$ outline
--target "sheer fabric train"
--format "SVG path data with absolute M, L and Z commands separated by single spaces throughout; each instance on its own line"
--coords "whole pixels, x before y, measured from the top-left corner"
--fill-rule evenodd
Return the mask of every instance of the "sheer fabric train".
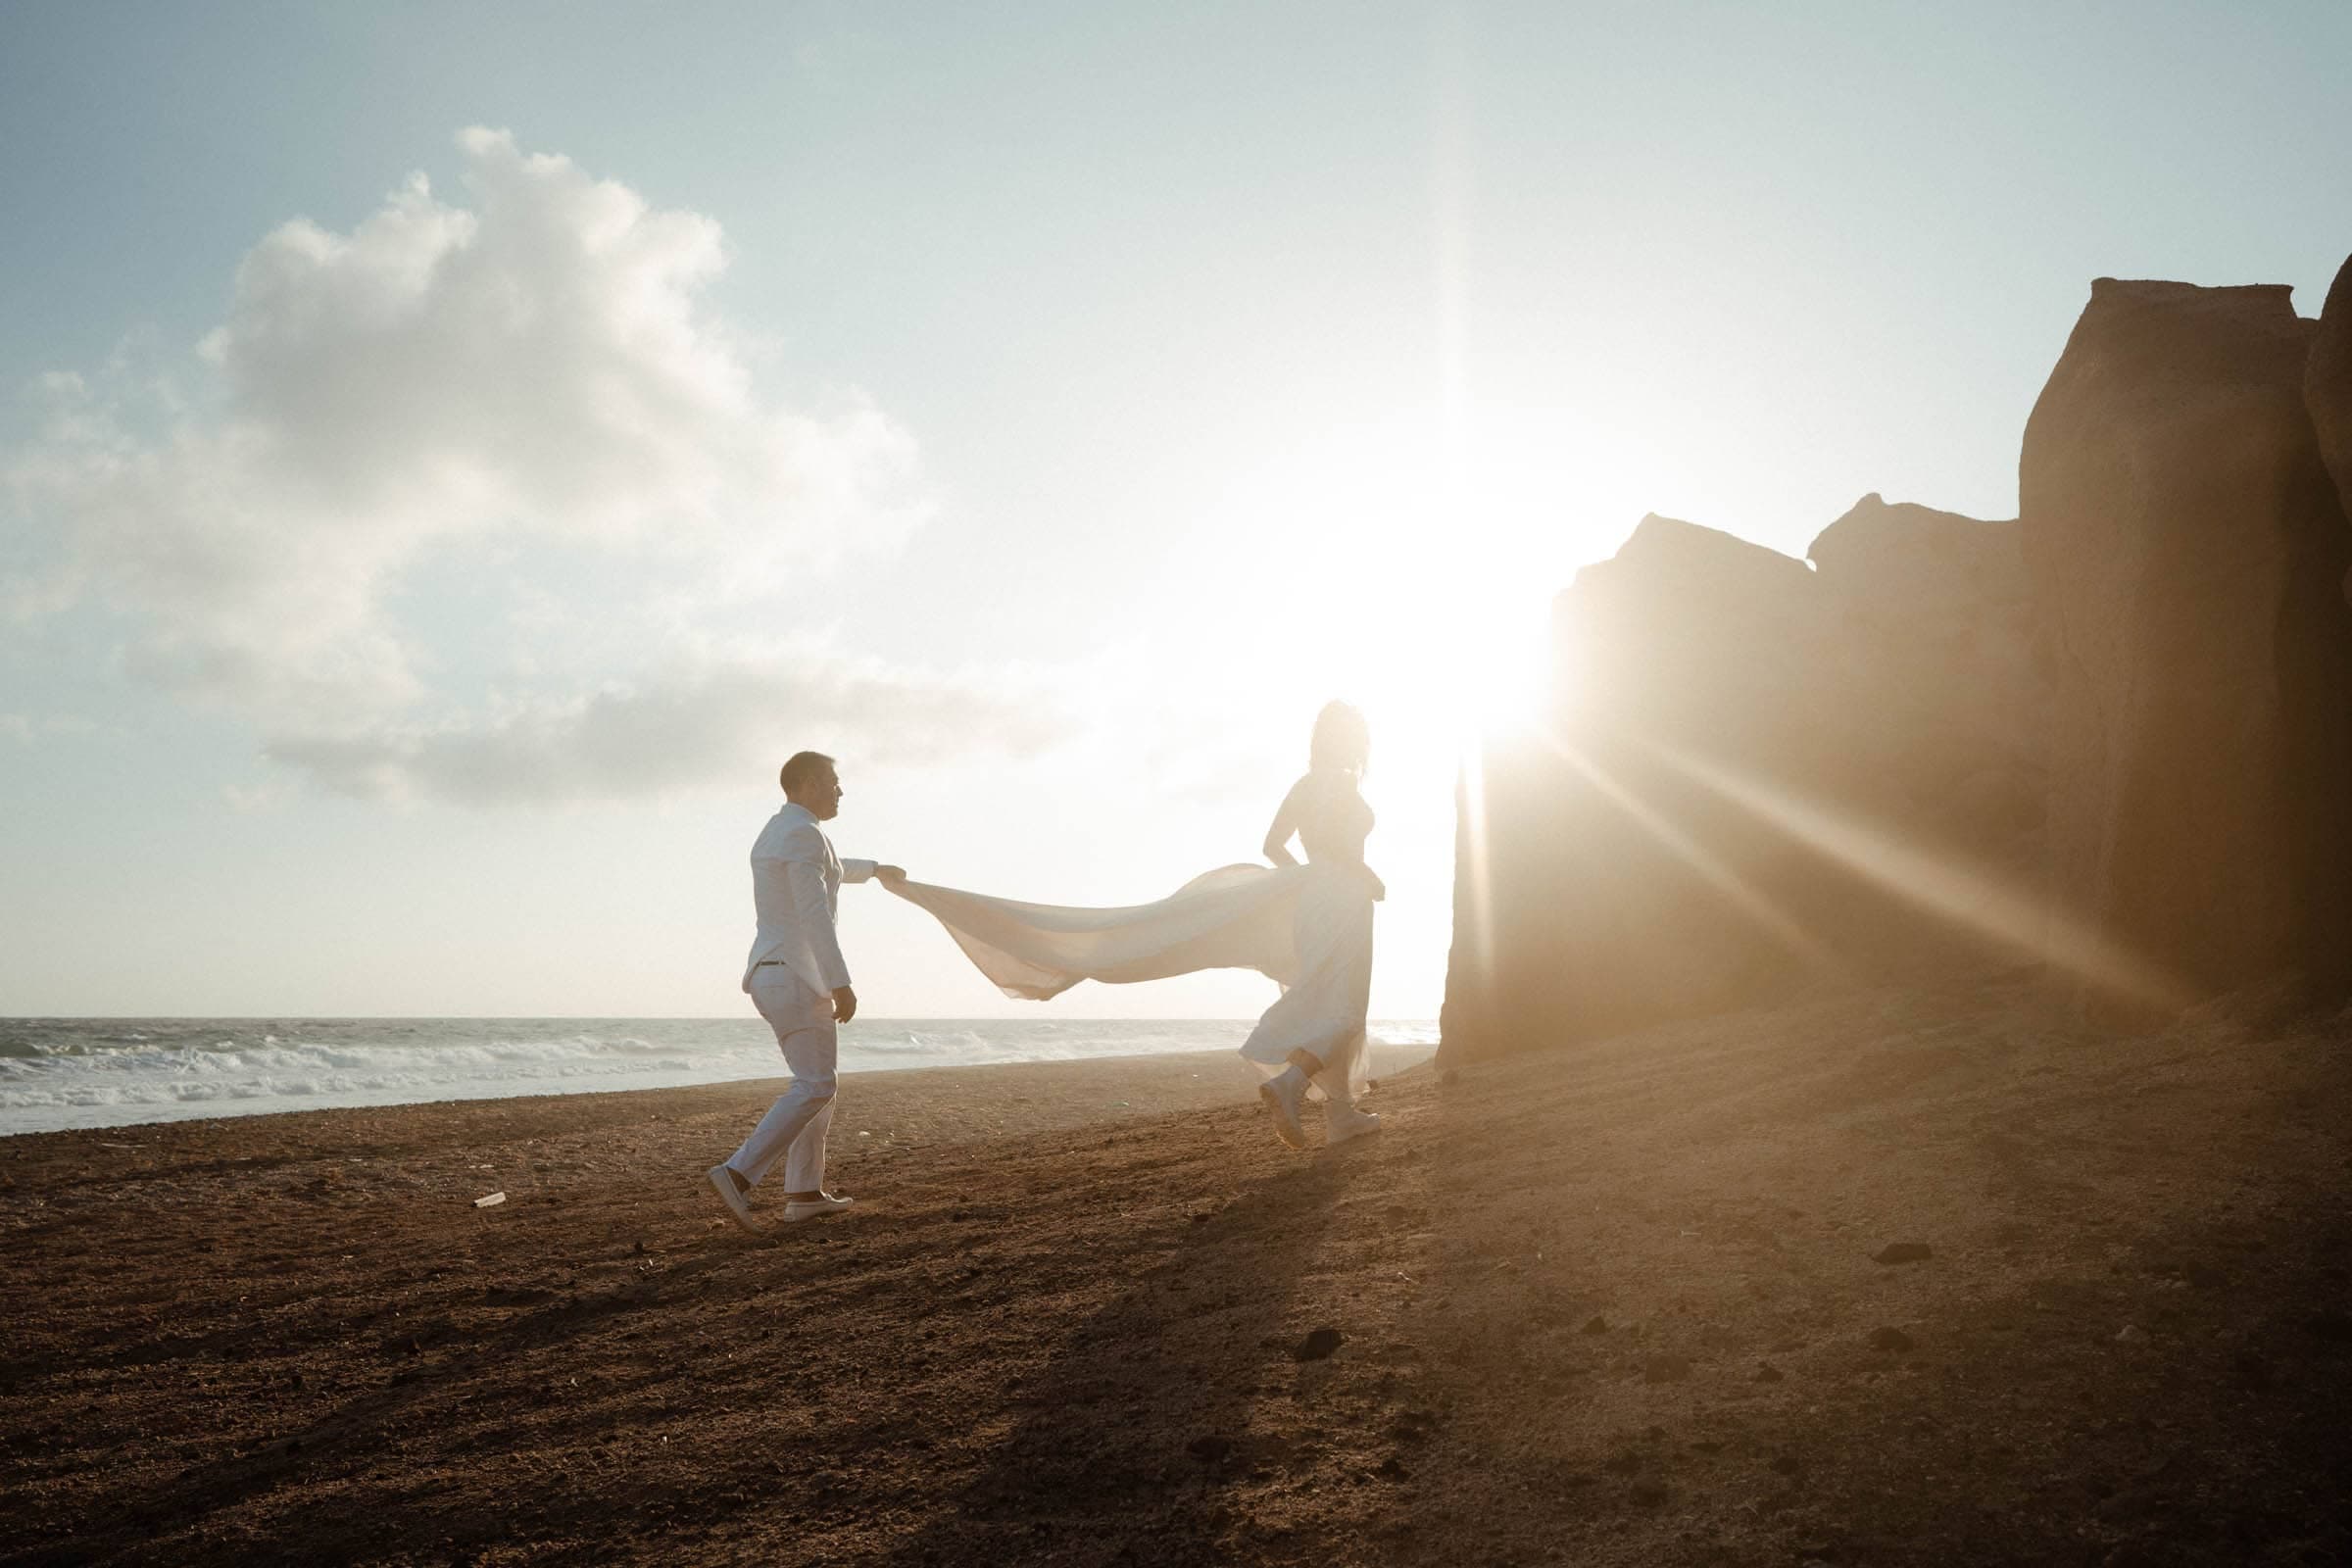
M 1245 1057 L 1269 1072 L 1280 1070 L 1293 1050 L 1309 1050 L 1361 1090 L 1365 1076 L 1364 1024 L 1371 961 L 1372 906 L 1360 875 L 1338 867 L 1233 864 L 1202 874 L 1156 903 L 1121 907 L 1061 906 L 1021 902 L 907 880 L 889 889 L 936 917 L 980 971 L 1009 997 L 1048 1000 L 1081 982 L 1133 983 L 1223 967 L 1256 969 L 1285 988 L 1241 1049 Z

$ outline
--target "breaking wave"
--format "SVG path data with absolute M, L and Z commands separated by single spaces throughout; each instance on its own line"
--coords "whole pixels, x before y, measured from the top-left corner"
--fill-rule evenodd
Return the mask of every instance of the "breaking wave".
M 773 1037 L 757 1018 L 716 1020 L 442 1019 L 309 1020 L 0 1020 L 0 1135 L 313 1108 L 373 1106 L 451 1100 L 658 1088 L 783 1076 Z M 1248 1031 L 1246 1020 L 858 1020 L 842 1031 L 841 1067 L 847 1071 L 1060 1060 L 1236 1048 Z M 1433 1023 L 1376 1023 L 1375 1037 L 1397 1045 L 1435 1045 Z

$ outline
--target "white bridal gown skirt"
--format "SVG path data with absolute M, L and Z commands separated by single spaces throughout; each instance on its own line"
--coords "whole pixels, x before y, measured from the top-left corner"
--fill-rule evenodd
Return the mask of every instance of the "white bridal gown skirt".
M 1264 1013 L 1242 1048 L 1243 1056 L 1270 1072 L 1282 1069 L 1295 1052 L 1304 1051 L 1322 1062 L 1327 1073 L 1360 1088 L 1365 1078 L 1366 1024 L 1373 951 L 1373 903 L 1364 877 L 1350 867 L 1309 867 L 1293 921 L 1298 977 Z
M 1293 1050 L 1306 1050 L 1360 1088 L 1365 1070 L 1364 1035 L 1372 956 L 1372 903 L 1362 873 L 1341 866 L 1296 866 L 1279 869 L 1242 863 L 1205 873 L 1157 903 L 1124 907 L 1055 906 L 1019 902 L 910 881 L 889 890 L 934 915 L 977 967 L 1009 997 L 1049 1000 L 1084 979 L 1123 984 L 1227 966 L 1255 969 L 1286 987 L 1242 1047 L 1244 1056 L 1270 1072 L 1282 1069 Z

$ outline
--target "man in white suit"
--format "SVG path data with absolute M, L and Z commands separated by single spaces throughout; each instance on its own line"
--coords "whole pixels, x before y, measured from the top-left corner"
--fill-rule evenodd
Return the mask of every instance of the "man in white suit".
M 858 1005 L 835 931 L 839 886 L 878 875 L 886 881 L 903 880 L 906 872 L 895 866 L 839 858 L 818 824 L 836 816 L 843 794 L 833 758 L 803 751 L 785 762 L 779 778 L 788 801 L 765 825 L 750 854 L 758 927 L 741 985 L 775 1032 L 792 1080 L 736 1153 L 708 1172 L 709 1181 L 739 1225 L 757 1231 L 748 1197 L 780 1158 L 785 1162 L 785 1222 L 796 1222 L 848 1207 L 853 1200 L 823 1190 L 826 1143 L 836 1086 L 837 1025 L 850 1021 Z

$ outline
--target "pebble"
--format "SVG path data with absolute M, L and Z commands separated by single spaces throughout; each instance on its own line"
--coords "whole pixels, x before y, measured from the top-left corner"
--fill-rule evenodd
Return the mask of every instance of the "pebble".
M 1319 1327 L 1309 1332 L 1293 1350 L 1294 1359 L 1302 1362 L 1327 1358 L 1345 1343 L 1345 1335 L 1335 1327 Z
M 1900 1329 L 1889 1326 L 1881 1328 L 1872 1333 L 1869 1343 L 1873 1348 L 1889 1351 L 1904 1351 L 1913 1348 L 1915 1343 L 1911 1337 Z
M 1873 1255 L 1873 1261 L 1883 1265 L 1891 1265 L 1930 1259 L 1933 1255 L 1932 1248 L 1926 1244 L 1914 1242 L 1891 1243 Z

